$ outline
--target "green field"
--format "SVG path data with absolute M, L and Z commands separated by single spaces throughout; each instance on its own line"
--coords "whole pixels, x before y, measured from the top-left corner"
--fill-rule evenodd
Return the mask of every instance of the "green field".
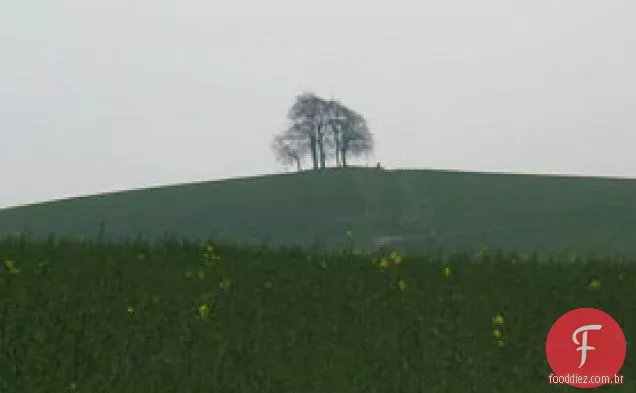
M 349 168 L 183 185 L 85 197 L 0 211 L 0 233 L 28 230 L 32 235 L 45 235 L 52 232 L 62 235 L 97 237 L 104 222 L 103 235 L 110 238 L 125 237 L 142 232 L 152 239 L 162 236 L 166 231 L 193 239 L 219 238 L 260 243 L 266 240 L 273 244 L 332 245 L 348 230 L 354 233 L 360 244 L 368 248 L 381 244 L 404 251 L 423 252 L 438 247 L 452 250 L 477 249 L 482 246 L 552 254 L 561 252 L 636 255 L 636 181 L 628 180 L 464 173 L 436 171 L 384 171 L 360 168 Z
M 208 393 L 382 393 L 389 392 L 500 393 L 575 392 L 575 388 L 548 384 L 549 367 L 545 355 L 545 340 L 550 326 L 561 314 L 578 307 L 598 307 L 613 316 L 623 328 L 628 342 L 628 356 L 620 373 L 625 379 L 624 384 L 598 388 L 602 392 L 631 393 L 635 391 L 636 362 L 629 352 L 636 322 L 633 304 L 636 293 L 636 265 L 620 259 L 596 261 L 572 260 L 538 263 L 519 256 L 494 255 L 482 249 L 482 254 L 441 258 L 434 256 L 413 258 L 392 253 L 369 255 L 349 244 L 327 255 L 288 247 L 280 249 L 208 245 L 167 241 L 152 245 L 142 239 L 134 242 L 106 244 L 72 241 L 33 242 L 21 236 L 0 241 L 0 347 L 0 391 L 10 393 L 84 392 L 89 393 Z
M 636 182 L 627 180 L 479 174 L 432 171 L 388 171 L 353 168 L 175 186 L 85 197 L 0 211 L 0 232 L 8 232 L 0 244 L 0 393 L 91 392 L 355 393 L 416 392 L 532 393 L 548 391 L 574 392 L 573 388 L 548 384 L 549 367 L 544 352 L 548 329 L 560 315 L 576 307 L 598 307 L 613 316 L 622 327 L 629 342 L 635 331 L 636 255 Z M 636 365 L 629 353 L 621 371 L 626 383 L 597 390 L 626 393 L 636 392 Z

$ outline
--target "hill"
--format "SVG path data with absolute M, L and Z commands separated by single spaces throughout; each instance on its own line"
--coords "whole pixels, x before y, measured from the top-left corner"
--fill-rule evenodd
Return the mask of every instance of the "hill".
M 634 180 L 408 170 L 387 171 L 364 168 L 349 168 L 315 172 L 306 172 L 163 187 L 90 196 L 0 210 L 0 233 L 26 230 L 37 237 L 54 232 L 59 235 L 96 236 L 104 222 L 104 235 L 110 238 L 136 235 L 140 232 L 153 239 L 168 232 L 195 239 L 225 237 L 241 241 L 246 239 L 257 242 L 267 239 L 273 244 L 310 245 L 318 241 L 328 245 L 343 241 L 347 230 L 352 232 L 357 243 L 367 247 L 385 245 L 408 251 L 423 251 L 432 245 L 453 249 L 475 249 L 487 244 L 491 248 L 515 248 L 520 251 L 594 253 L 603 254 L 618 252 L 636 256 L 636 184 Z

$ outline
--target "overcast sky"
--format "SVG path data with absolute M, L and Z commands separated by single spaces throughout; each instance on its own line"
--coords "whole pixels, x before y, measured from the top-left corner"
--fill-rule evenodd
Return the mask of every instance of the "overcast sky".
M 336 98 L 365 115 L 376 138 L 376 160 L 388 168 L 425 168 L 636 177 L 636 2 L 632 0 L 384 0 L 249 0 L 22 0 L 1 2 L 0 14 L 0 207 L 71 196 L 150 186 L 284 171 L 273 159 L 269 146 L 272 135 L 286 126 L 286 112 L 297 94 L 307 90 L 328 98 Z

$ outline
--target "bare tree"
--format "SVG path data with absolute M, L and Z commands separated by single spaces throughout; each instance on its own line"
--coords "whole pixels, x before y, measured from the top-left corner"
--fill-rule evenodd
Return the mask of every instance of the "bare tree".
M 328 102 L 327 112 L 328 110 L 327 121 L 330 131 L 330 140 L 335 154 L 336 166 L 340 168 L 341 164 L 342 137 L 344 129 L 347 125 L 347 109 L 344 105 L 337 101 L 332 100 Z
M 373 152 L 373 138 L 366 121 L 361 115 L 337 101 L 331 101 L 330 106 L 329 121 L 332 139 L 333 139 L 336 151 L 336 165 L 346 167 L 348 155 L 357 156 Z
M 373 151 L 373 138 L 366 121 L 361 115 L 335 100 L 326 101 L 312 93 L 305 93 L 296 97 L 296 101 L 287 114 L 292 126 L 280 135 L 276 136 L 272 145 L 278 160 L 287 165 L 295 163 L 300 169 L 300 163 L 306 154 L 310 154 L 314 169 L 325 168 L 327 158 L 335 155 L 336 165 L 346 167 L 348 156 L 359 156 Z
M 295 164 L 298 171 L 302 171 L 302 160 L 308 151 L 306 142 L 296 136 L 292 130 L 289 130 L 282 134 L 275 136 L 271 147 L 274 151 L 277 161 L 286 166 Z
M 359 114 L 354 114 L 349 127 L 345 129 L 342 138 L 342 149 L 341 154 L 343 167 L 347 167 L 347 158 L 348 154 L 355 157 L 372 153 L 374 148 L 374 144 L 373 137 L 368 127 L 366 120 Z
M 292 123 L 292 127 L 296 127 L 296 132 L 303 132 L 306 136 L 308 140 L 314 169 L 325 168 L 325 158 L 326 156 L 324 143 L 325 141 L 325 125 L 326 102 L 321 98 L 312 93 L 304 93 L 296 98 L 296 101 L 290 110 L 288 116 Z

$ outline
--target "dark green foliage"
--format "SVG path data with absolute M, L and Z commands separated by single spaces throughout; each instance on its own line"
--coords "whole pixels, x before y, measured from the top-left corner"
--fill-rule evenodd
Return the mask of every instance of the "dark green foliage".
M 483 251 L 478 255 L 435 255 L 420 258 L 365 254 L 348 244 L 328 255 L 292 247 L 282 248 L 191 244 L 172 236 L 152 246 L 143 238 L 125 243 L 105 243 L 49 239 L 38 243 L 19 236 L 0 243 L 0 262 L 13 261 L 0 266 L 0 391 L 11 393 L 84 392 L 88 393 L 259 392 L 341 393 L 396 392 L 575 392 L 573 388 L 548 384 L 549 368 L 545 359 L 545 338 L 552 323 L 564 312 L 577 307 L 597 307 L 611 314 L 623 327 L 628 340 L 633 337 L 636 318 L 632 300 L 636 297 L 636 265 L 620 258 L 595 261 L 562 259 L 539 264 L 526 257 Z M 622 371 L 626 384 L 597 390 L 633 393 L 636 367 L 628 346 L 628 357 Z M 493 316 L 503 314 L 501 346 L 493 335 Z

